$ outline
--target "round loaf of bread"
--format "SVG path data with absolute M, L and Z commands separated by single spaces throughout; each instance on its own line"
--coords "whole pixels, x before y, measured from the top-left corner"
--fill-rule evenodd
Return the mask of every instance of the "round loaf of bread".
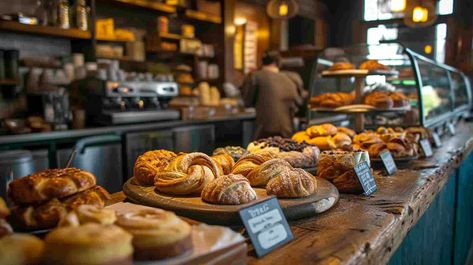
M 34 236 L 27 234 L 12 234 L 2 237 L 0 240 L 0 264 L 5 265 L 35 265 L 40 264 L 41 257 L 43 253 L 44 247 L 44 242 L 38 238 Z
M 116 224 L 124 229 L 133 235 L 133 239 L 134 255 L 137 260 L 154 260 L 177 256 L 185 253 L 193 248 L 191 237 L 192 229 L 190 225 L 182 220 L 173 213 L 159 209 L 149 208 L 118 215 Z
M 96 182 L 96 178 L 92 173 L 76 168 L 66 168 L 62 169 L 47 169 L 13 181 L 9 184 L 9 188 L 8 192 L 9 196 L 15 204 L 32 204 L 47 201 L 56 198 L 63 198 L 85 190 L 95 186 Z
M 163 150 L 154 150 L 146 152 L 137 158 L 134 167 L 134 176 L 138 181 L 141 185 L 152 186 L 154 183 L 156 174 L 163 170 L 173 159 L 178 155 L 171 151 Z
M 205 186 L 201 194 L 202 200 L 207 202 L 216 204 L 233 205 L 245 204 L 254 200 L 257 198 L 256 193 L 251 186 L 247 178 L 242 175 L 228 174 L 230 175 L 224 175 L 214 180 Z
M 81 226 L 70 226 L 57 228 L 47 235 L 45 239 L 46 244 L 43 259 L 43 264 L 54 265 L 110 265 L 108 264 L 132 265 L 133 248 L 131 242 L 133 237 L 121 228 L 114 225 L 102 225 L 93 223 L 89 223 Z

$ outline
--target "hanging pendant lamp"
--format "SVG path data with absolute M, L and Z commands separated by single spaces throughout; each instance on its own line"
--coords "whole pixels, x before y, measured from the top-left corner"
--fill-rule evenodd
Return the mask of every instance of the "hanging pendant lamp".
M 432 25 L 436 21 L 437 17 L 436 6 L 436 0 L 409 0 L 406 7 L 405 11 L 404 22 L 407 26 L 412 27 L 423 27 Z
M 293 17 L 297 14 L 299 10 L 299 6 L 296 0 L 270 0 L 267 5 L 267 6 L 266 10 L 269 16 L 274 19 L 288 19 Z

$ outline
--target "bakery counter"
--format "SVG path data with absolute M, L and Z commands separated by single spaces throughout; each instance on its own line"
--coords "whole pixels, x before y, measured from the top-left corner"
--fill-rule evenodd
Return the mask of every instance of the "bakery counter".
M 338 204 L 328 211 L 316 217 L 301 220 L 290 223 L 295 237 L 294 240 L 282 247 L 259 259 L 254 256 L 254 252 L 250 252 L 249 263 L 256 265 L 283 264 L 402 264 L 464 264 L 470 248 L 473 236 L 473 156 L 473 124 L 462 124 L 454 137 L 443 137 L 443 147 L 436 150 L 433 157 L 400 167 L 395 175 L 387 177 L 375 171 L 378 191 L 369 197 L 341 194 Z

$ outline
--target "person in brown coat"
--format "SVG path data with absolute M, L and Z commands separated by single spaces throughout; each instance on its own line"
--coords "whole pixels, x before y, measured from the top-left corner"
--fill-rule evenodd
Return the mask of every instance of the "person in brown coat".
M 246 77 L 242 87 L 242 96 L 246 107 L 256 107 L 256 126 L 255 139 L 264 138 L 274 136 L 291 137 L 294 131 L 294 116 L 299 106 L 303 105 L 303 82 L 301 78 L 297 73 L 284 71 L 280 71 L 278 66 L 279 56 L 276 54 L 271 54 L 266 52 L 263 57 L 261 69 L 251 73 Z

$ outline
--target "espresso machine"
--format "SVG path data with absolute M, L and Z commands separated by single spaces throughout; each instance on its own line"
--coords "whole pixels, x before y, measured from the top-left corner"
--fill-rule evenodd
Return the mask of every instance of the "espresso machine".
M 120 82 L 104 80 L 92 77 L 77 81 L 73 87 L 79 91 L 75 95 L 83 98 L 88 123 L 107 125 L 137 123 L 167 120 L 176 120 L 180 118 L 179 111 L 168 109 L 168 103 L 171 99 L 179 94 L 177 83 L 173 82 L 155 81 L 122 81 Z

